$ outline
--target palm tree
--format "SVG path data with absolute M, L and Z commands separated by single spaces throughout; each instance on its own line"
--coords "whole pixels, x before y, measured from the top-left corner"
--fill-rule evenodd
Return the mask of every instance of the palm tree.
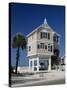
M 15 69 L 17 75 L 17 70 L 19 59 L 20 55 L 19 51 L 21 47 L 22 50 L 26 48 L 26 39 L 24 35 L 20 33 L 19 33 L 15 35 L 12 40 L 12 46 L 13 48 L 17 48 L 16 57 L 16 71 Z

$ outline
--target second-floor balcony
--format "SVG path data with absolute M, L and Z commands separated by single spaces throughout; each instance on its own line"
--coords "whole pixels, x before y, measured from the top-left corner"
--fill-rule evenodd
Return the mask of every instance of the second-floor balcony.
M 53 43 L 48 42 L 48 43 L 43 42 L 39 41 L 36 41 L 36 43 L 30 44 L 28 47 L 28 55 L 34 55 L 32 54 L 39 55 L 37 54 L 42 55 L 53 55 Z

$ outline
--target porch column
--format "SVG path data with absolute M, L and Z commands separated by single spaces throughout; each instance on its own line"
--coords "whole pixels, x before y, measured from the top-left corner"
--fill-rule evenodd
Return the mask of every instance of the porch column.
M 37 71 L 39 71 L 39 57 L 37 57 Z
M 32 60 L 32 71 L 34 71 L 34 57 Z
M 31 69 L 31 60 L 29 58 L 29 69 Z
M 49 57 L 49 62 L 48 71 L 51 71 L 51 57 Z

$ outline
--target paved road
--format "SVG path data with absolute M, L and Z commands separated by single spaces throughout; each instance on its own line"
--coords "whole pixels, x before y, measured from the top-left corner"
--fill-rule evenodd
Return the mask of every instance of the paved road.
M 46 81 L 45 83 L 45 80 L 40 82 L 40 80 L 38 83 L 38 80 L 36 84 L 36 82 L 34 83 L 22 84 L 22 81 L 20 84 L 20 82 L 12 85 L 12 87 L 20 87 L 31 86 L 35 86 L 48 85 L 53 85 L 60 84 L 64 84 L 65 83 L 65 79 L 58 79 L 60 80 L 56 80 Z M 32 80 L 32 82 L 33 82 L 33 81 Z
M 12 77 L 11 81 L 12 83 L 12 87 L 20 87 L 24 86 L 22 87 L 27 86 L 35 86 L 46 85 L 50 85 L 63 84 L 65 83 L 65 76 L 64 72 L 53 72 L 49 73 L 45 73 L 44 72 L 43 77 L 39 77 L 42 75 L 38 74 L 32 76 L 24 77 Z
M 14 83 L 14 85 L 19 84 L 21 84 L 33 82 L 36 81 L 34 82 L 41 80 L 39 79 L 30 79 L 26 80 L 28 79 L 22 80 L 23 79 L 19 80 L 20 79 L 16 80 L 12 80 L 11 82 L 13 86 Z
M 40 82 L 36 84 L 28 85 L 25 86 L 35 86 L 48 85 L 53 85 L 60 84 L 64 84 L 65 82 L 65 80 L 63 79 L 59 79 L 61 80 L 55 80 L 43 82 L 40 83 Z

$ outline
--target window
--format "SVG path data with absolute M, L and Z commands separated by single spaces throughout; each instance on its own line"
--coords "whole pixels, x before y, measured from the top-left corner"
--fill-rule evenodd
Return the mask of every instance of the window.
M 40 47 L 43 48 L 44 48 L 44 43 L 40 43 Z
M 39 43 L 37 46 L 37 49 L 41 48 L 40 47 Z
M 48 33 L 46 31 L 44 34 L 44 38 L 48 39 L 47 38 Z
M 56 41 L 56 36 L 54 36 L 53 40 Z
M 48 33 L 48 39 L 50 39 L 50 33 Z
M 44 43 L 39 43 L 41 44 L 37 44 L 37 49 L 44 48 Z
M 53 40 L 57 42 L 58 42 L 59 37 L 56 35 L 54 35 Z
M 59 38 L 57 35 L 57 43 L 59 39 Z
M 35 59 L 34 64 L 35 67 L 37 65 L 37 61 Z
M 44 49 L 46 50 L 49 49 L 47 50 L 52 52 L 52 45 L 50 44 L 46 45 L 43 43 L 39 43 L 41 44 L 37 44 L 37 49 Z
M 48 51 L 52 52 L 52 45 L 48 44 Z
M 52 51 L 52 44 L 51 46 L 51 53 Z
M 39 70 L 47 70 L 48 68 L 48 63 L 49 65 L 48 59 L 43 58 L 45 59 L 43 60 L 41 59 L 39 63 L 40 65 Z
M 42 39 L 42 33 L 41 31 L 41 36 L 40 36 Z
M 31 51 L 31 46 L 29 46 L 29 51 Z
M 47 49 L 47 45 L 45 45 L 45 49 Z
M 46 32 L 41 32 L 41 36 L 39 37 L 43 38 L 50 39 L 50 33 Z
M 47 32 L 41 32 L 41 38 L 47 38 Z
M 48 51 L 52 51 L 50 49 L 50 44 L 48 44 Z
M 37 69 L 38 68 L 34 67 L 34 71 L 37 71 Z

